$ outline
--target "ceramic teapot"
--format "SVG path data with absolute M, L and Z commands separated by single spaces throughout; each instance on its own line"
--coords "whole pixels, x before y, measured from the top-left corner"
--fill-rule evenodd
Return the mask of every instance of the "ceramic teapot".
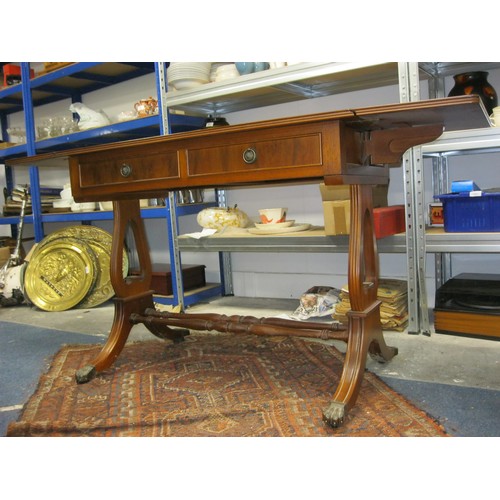
M 138 117 L 143 117 L 152 115 L 158 113 L 158 101 L 149 96 L 149 99 L 142 99 L 134 104 L 134 108 L 137 113 Z

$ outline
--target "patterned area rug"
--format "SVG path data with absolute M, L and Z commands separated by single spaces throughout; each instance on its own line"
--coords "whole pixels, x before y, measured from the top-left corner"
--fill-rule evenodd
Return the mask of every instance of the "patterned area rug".
M 75 371 L 90 362 L 100 350 L 100 346 L 65 346 L 56 355 L 47 374 L 41 377 L 37 390 L 25 406 L 18 421 L 10 424 L 7 436 L 180 436 L 187 437 L 210 436 L 371 436 L 446 436 L 442 427 L 391 389 L 372 373 L 366 372 L 358 401 L 340 428 L 332 429 L 322 422 L 322 409 L 327 406 L 337 386 L 342 368 L 343 354 L 331 346 L 294 337 L 269 337 L 194 333 L 184 343 L 176 344 L 156 340 L 127 344 L 114 365 L 87 384 L 77 385 L 74 379 Z

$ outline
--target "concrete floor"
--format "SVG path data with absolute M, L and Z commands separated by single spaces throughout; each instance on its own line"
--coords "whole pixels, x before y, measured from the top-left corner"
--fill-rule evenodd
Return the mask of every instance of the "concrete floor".
M 435 382 L 457 386 L 500 390 L 500 341 L 480 339 L 440 334 L 424 335 L 414 335 L 403 332 L 384 331 L 387 344 L 398 348 L 399 352 L 389 363 L 380 364 L 368 357 L 367 368 L 374 373 L 387 377 L 426 382 Z M 75 309 L 56 313 L 46 312 L 27 306 L 0 309 L 0 320 L 60 330 L 68 332 L 91 334 L 102 339 L 107 337 L 112 323 L 114 310 L 113 303 L 109 302 L 101 306 L 90 309 Z M 216 312 L 230 315 L 234 314 L 253 315 L 259 317 L 293 313 L 299 301 L 287 299 L 255 299 L 231 297 L 223 297 L 190 307 L 188 312 Z M 135 325 L 128 341 L 156 338 L 142 325 Z M 343 352 L 345 346 L 343 342 L 330 341 Z

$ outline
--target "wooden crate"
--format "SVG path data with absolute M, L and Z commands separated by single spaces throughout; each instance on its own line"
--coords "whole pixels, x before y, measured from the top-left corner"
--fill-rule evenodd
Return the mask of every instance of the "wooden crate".
M 173 295 L 171 268 L 169 264 L 153 264 L 152 283 L 152 288 L 155 294 L 162 295 Z M 205 270 L 205 265 L 182 265 L 182 271 L 184 290 L 189 291 L 206 285 Z
M 500 315 L 491 315 L 483 313 L 476 313 L 470 312 L 434 310 L 434 326 L 437 333 L 459 334 L 485 337 L 490 338 L 500 338 Z

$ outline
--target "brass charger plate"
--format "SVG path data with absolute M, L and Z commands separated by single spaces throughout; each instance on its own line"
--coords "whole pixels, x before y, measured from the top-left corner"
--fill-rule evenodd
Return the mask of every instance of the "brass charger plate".
M 99 227 L 84 225 L 70 226 L 54 232 L 44 238 L 37 247 L 36 252 L 40 251 L 48 244 L 59 239 L 75 238 L 84 242 L 91 247 L 97 258 L 98 264 L 96 281 L 94 286 L 88 295 L 78 304 L 78 308 L 90 308 L 95 307 L 105 302 L 114 296 L 114 290 L 111 283 L 110 272 L 110 260 L 112 241 L 112 235 Z M 125 250 L 123 253 L 123 277 L 127 277 L 129 266 L 128 257 Z
M 57 239 L 45 245 L 33 255 L 28 264 L 25 274 L 25 291 L 30 301 L 39 308 L 46 311 L 64 311 L 77 305 L 85 298 L 94 285 L 97 276 L 96 272 L 98 264 L 96 256 L 90 246 L 80 240 L 68 238 L 63 240 Z

